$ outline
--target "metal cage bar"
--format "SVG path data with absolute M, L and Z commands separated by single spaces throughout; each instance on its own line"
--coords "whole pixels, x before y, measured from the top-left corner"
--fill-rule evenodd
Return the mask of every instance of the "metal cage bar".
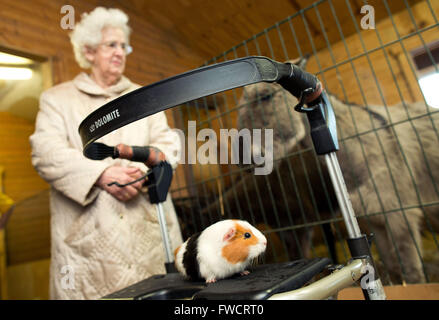
M 319 0 L 256 34 L 208 61 L 204 65 L 255 54 L 269 56 L 274 59 L 289 59 L 311 53 L 317 68 L 316 73 L 326 88 L 331 88 L 331 84 L 337 85 L 343 101 L 350 105 L 356 98 L 368 110 L 372 105 L 368 90 L 374 90 L 387 116 L 387 123 L 378 125 L 369 114 L 369 129 L 360 129 L 351 108 L 346 116 L 353 125 L 354 133 L 345 132 L 339 127 L 339 143 L 342 148 L 349 149 L 349 145 L 356 142 L 380 210 L 369 211 L 365 196 L 358 188 L 351 190 L 359 199 L 364 214 L 359 217 L 372 229 L 371 218 L 382 216 L 401 269 L 403 280 L 407 275 L 394 233 L 395 226 L 391 225 L 388 218 L 392 215 L 401 214 L 407 225 L 407 240 L 414 243 L 427 281 L 431 281 L 421 252 L 407 218 L 407 213 L 416 209 L 421 211 L 426 224 L 426 231 L 430 231 L 435 248 L 439 250 L 438 239 L 431 221 L 430 209 L 439 206 L 439 190 L 437 179 L 434 174 L 434 164 L 425 150 L 425 141 L 416 126 L 416 121 L 427 118 L 439 143 L 439 133 L 434 118 L 439 111 L 427 110 L 427 100 L 418 83 L 414 85 L 416 94 L 421 96 L 426 106 L 425 113 L 412 115 L 408 107 L 403 86 L 399 82 L 397 71 L 390 58 L 389 49 L 397 47 L 408 67 L 407 72 L 417 83 L 419 77 L 411 58 L 408 42 L 416 38 L 433 66 L 435 73 L 439 71 L 426 39 L 426 35 L 437 31 L 439 26 L 435 6 L 430 0 L 418 1 L 427 7 L 431 16 L 427 25 L 418 25 L 415 13 L 407 0 L 403 0 L 406 13 L 413 28 L 403 33 L 399 31 L 388 1 L 383 1 L 388 23 L 395 34 L 393 38 L 385 38 L 379 28 L 369 31 L 376 35 L 377 44 L 369 45 L 360 28 L 350 0 L 344 0 L 347 15 L 343 18 L 353 26 L 354 33 L 346 36 L 333 0 Z M 209 207 L 205 217 L 209 222 L 222 217 L 222 209 L 226 217 L 234 207 L 234 217 L 248 218 L 251 223 L 257 222 L 255 209 L 260 210 L 261 222 L 267 224 L 269 214 L 273 214 L 275 223 L 264 234 L 278 236 L 283 249 L 290 260 L 286 236 L 292 236 L 302 257 L 306 255 L 301 249 L 298 231 L 316 229 L 323 233 L 323 225 L 331 223 L 337 236 L 337 241 L 346 260 L 348 256 L 340 226 L 341 218 L 332 202 L 328 182 L 323 174 L 324 169 L 317 155 L 313 152 L 317 177 L 321 184 L 330 215 L 321 217 L 314 184 L 308 179 L 309 175 L 304 158 L 305 153 L 313 150 L 307 146 L 293 151 L 284 146 L 284 154 L 275 159 L 275 163 L 286 161 L 287 165 L 285 171 L 280 172 L 276 165 L 272 174 L 280 182 L 278 194 L 274 194 L 274 186 L 268 177 L 264 177 L 266 184 L 266 194 L 262 194 L 255 177 L 248 179 L 249 184 L 243 186 L 242 194 L 237 194 L 236 183 L 245 178 L 246 170 L 253 169 L 254 165 L 243 168 L 227 165 L 228 172 L 208 168 L 208 175 L 203 176 L 201 168 L 192 167 L 198 171 L 199 179 L 186 186 L 179 185 L 170 192 L 176 193 L 194 187 L 199 191 L 194 197 L 187 223 L 197 224 L 197 217 L 206 199 L 212 200 L 212 194 L 208 189 L 208 185 L 217 182 L 220 187 L 215 197 L 222 197 L 222 208 Z M 205 101 L 195 101 L 179 108 L 180 117 L 197 120 L 196 129 L 200 129 L 207 125 L 212 128 L 214 122 L 218 122 L 220 128 L 226 129 L 233 123 L 238 112 L 248 108 L 256 102 L 248 96 L 244 103 L 239 104 L 240 89 L 234 89 L 227 93 L 223 93 L 213 96 L 211 110 Z M 400 140 L 396 128 L 407 123 L 416 137 L 430 182 L 438 198 L 428 202 L 423 201 L 416 179 L 407 157 L 404 142 Z M 393 192 L 399 205 L 388 208 L 380 194 L 378 182 L 374 179 L 374 169 L 369 165 L 367 148 L 361 140 L 371 136 L 376 139 L 379 152 L 390 177 L 392 188 L 387 192 Z M 388 129 L 394 134 L 398 148 L 397 152 L 402 158 L 417 202 L 406 203 L 399 195 L 396 176 L 401 173 L 391 170 L 389 154 L 394 151 L 386 150 L 382 135 Z M 393 83 L 393 97 L 401 102 L 406 114 L 404 119 L 392 119 L 389 109 L 388 94 L 379 82 L 382 72 L 386 72 Z M 302 202 L 296 172 L 288 160 L 297 157 L 306 180 L 305 187 L 311 202 L 310 208 Z M 286 176 L 296 194 L 297 209 L 293 212 L 289 201 L 291 196 L 285 183 Z M 365 87 L 357 63 L 362 62 L 373 85 Z M 249 116 L 254 127 L 256 114 L 265 115 L 265 110 L 250 110 Z M 377 55 L 381 56 L 383 70 L 377 68 L 372 59 Z M 346 167 L 347 173 L 354 177 L 354 185 L 360 184 L 355 175 L 355 168 Z M 260 198 L 266 197 L 272 208 L 269 213 Z M 297 114 L 292 110 L 288 112 L 290 125 Z M 387 253 L 377 244 L 377 255 L 381 257 Z M 310 249 L 313 256 L 319 255 L 313 241 Z M 327 51 L 328 61 L 320 61 L 323 49 Z M 356 35 L 356 50 L 350 48 L 353 42 L 350 35 Z M 275 261 L 283 258 L 272 247 Z M 323 245 L 329 253 L 329 242 L 323 237 Z M 354 88 L 358 94 L 353 98 L 349 88 Z M 327 31 L 330 22 L 334 27 L 331 35 Z M 278 125 L 281 120 L 276 113 L 273 119 Z M 297 215 L 303 223 L 292 222 Z M 316 31 L 319 37 L 320 47 L 316 44 Z M 315 220 L 309 218 L 310 212 L 316 216 Z M 202 109 L 205 113 L 205 119 L 199 114 Z M 347 83 L 346 74 L 353 75 Z M 337 42 L 330 38 L 338 36 Z M 196 109 L 195 116 L 190 109 Z M 198 230 L 204 226 L 196 225 Z M 279 94 L 273 90 L 272 95 Z

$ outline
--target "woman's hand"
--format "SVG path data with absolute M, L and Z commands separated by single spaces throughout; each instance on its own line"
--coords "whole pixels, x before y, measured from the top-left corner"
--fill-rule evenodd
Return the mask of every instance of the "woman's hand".
M 142 187 L 144 180 L 139 181 L 133 184 L 123 187 L 119 187 L 116 185 L 108 186 L 109 183 L 116 181 L 121 184 L 125 184 L 133 181 L 143 176 L 143 172 L 139 168 L 131 167 L 111 166 L 104 171 L 99 178 L 96 183 L 97 186 L 111 194 L 114 197 L 120 201 L 126 202 L 132 199 L 138 195 L 139 191 Z

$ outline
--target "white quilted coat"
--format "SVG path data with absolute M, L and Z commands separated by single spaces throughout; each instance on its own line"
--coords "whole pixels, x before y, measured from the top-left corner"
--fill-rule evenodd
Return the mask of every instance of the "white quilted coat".
M 86 73 L 81 73 L 74 80 L 60 84 L 44 92 L 40 99 L 40 110 L 37 117 L 35 132 L 30 138 L 32 149 L 32 163 L 41 176 L 51 185 L 50 203 L 51 213 L 51 242 L 50 297 L 54 299 L 96 299 L 125 287 L 155 274 L 164 273 L 164 250 L 158 223 L 156 208 L 147 199 L 148 195 L 142 194 L 126 203 L 120 202 L 106 192 L 94 185 L 97 179 L 106 168 L 116 163 L 123 166 L 138 166 L 144 171 L 148 170 L 143 164 L 108 158 L 101 161 L 89 160 L 82 155 L 82 145 L 78 132 L 79 123 L 90 113 L 102 105 L 115 98 L 139 87 L 124 77 L 115 85 L 103 90 Z M 130 124 L 111 133 L 98 140 L 109 145 L 121 143 L 140 146 L 145 145 L 156 146 L 164 152 L 168 160 L 175 168 L 181 147 L 178 135 L 169 129 L 165 113 L 161 112 Z M 164 204 L 169 232 L 174 249 L 183 241 L 172 201 L 169 197 Z

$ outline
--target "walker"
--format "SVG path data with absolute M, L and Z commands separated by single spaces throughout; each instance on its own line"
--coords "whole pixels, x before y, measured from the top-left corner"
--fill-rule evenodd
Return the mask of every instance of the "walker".
M 233 277 L 210 284 L 185 280 L 181 274 L 175 272 L 173 265 L 173 257 L 163 211 L 160 205 L 166 198 L 172 177 L 172 169 L 168 163 L 162 162 L 148 172 L 148 191 L 151 202 L 156 204 L 166 257 L 166 274 L 153 276 L 112 294 L 103 297 L 103 299 L 194 299 L 254 299 L 285 300 L 329 299 L 342 289 L 350 286 L 356 282 L 360 283 L 365 299 L 370 300 L 382 300 L 386 298 L 382 284 L 374 267 L 368 236 L 362 234 L 353 209 L 336 154 L 338 147 L 335 118 L 331 104 L 318 79 L 314 76 L 289 63 L 280 63 L 263 56 L 249 56 L 196 69 L 135 90 L 104 105 L 85 118 L 78 127 L 84 148 L 83 154 L 90 158 L 90 150 L 95 140 L 127 124 L 166 109 L 206 96 L 258 82 L 276 82 L 299 99 L 299 104 L 293 108 L 297 111 L 306 113 L 310 126 L 312 139 L 316 153 L 325 157 L 338 202 L 348 234 L 347 242 L 352 258 L 345 265 L 331 266 L 328 258 L 303 259 L 284 263 L 266 264 L 255 267 L 250 275 L 243 277 Z M 332 271 L 328 276 L 321 276 L 324 269 Z M 320 275 L 320 279 L 308 284 L 310 280 Z

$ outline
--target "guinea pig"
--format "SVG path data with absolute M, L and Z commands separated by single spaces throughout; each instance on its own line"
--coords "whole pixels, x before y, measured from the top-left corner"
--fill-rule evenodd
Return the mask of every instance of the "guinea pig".
M 267 240 L 265 236 L 258 230 L 246 221 L 240 220 L 223 220 L 211 225 L 201 232 L 193 235 L 188 239 L 174 251 L 175 259 L 175 266 L 180 273 L 192 280 L 205 279 L 206 283 L 212 283 L 238 273 L 242 275 L 246 275 L 250 272 L 245 270 L 249 264 L 266 250 Z

